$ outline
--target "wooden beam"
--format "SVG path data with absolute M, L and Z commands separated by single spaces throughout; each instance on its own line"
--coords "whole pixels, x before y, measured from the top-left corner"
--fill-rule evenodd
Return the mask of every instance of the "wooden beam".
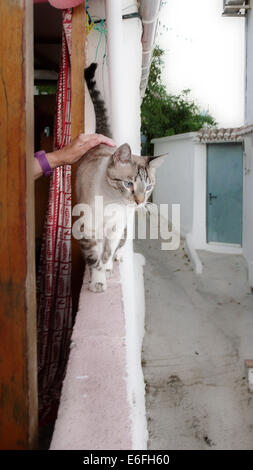
M 85 56 L 84 52 L 85 38 L 85 13 L 84 4 L 81 4 L 73 9 L 72 18 L 72 45 L 71 68 L 71 129 L 72 139 L 84 131 L 84 60 Z
M 35 273 L 34 222 L 33 137 L 34 133 L 33 112 L 33 3 L 25 0 L 1 0 L 0 5 L 0 183 L 0 257 L 1 261 L 0 278 L 0 449 L 20 449 L 35 448 L 37 439 L 37 362 L 36 339 Z
M 84 80 L 85 50 L 85 10 L 83 2 L 82 4 L 74 8 L 73 7 L 72 20 L 72 45 L 71 68 L 71 135 L 72 139 L 84 132 L 84 115 L 85 103 Z M 72 238 L 72 293 L 73 309 L 74 313 L 77 311 L 79 295 L 82 284 L 84 266 L 78 241 Z M 75 192 L 75 187 L 76 165 L 72 165 L 72 207 L 76 204 Z

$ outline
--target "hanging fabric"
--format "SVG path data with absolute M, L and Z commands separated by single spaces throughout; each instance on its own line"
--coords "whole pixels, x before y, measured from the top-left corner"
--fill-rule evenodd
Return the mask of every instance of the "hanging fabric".
M 44 229 L 39 271 L 37 284 L 38 364 L 39 412 L 39 419 L 40 425 L 45 425 L 55 420 L 59 403 L 62 383 L 64 377 L 68 355 L 69 346 L 73 323 L 72 314 L 71 285 L 71 165 L 55 168 L 50 184 L 48 208 Z M 70 8 L 62 11 L 62 48 L 60 68 L 58 81 L 55 126 L 55 148 L 59 149 L 70 142 L 71 134 L 71 72 L 70 68 L 72 12 Z

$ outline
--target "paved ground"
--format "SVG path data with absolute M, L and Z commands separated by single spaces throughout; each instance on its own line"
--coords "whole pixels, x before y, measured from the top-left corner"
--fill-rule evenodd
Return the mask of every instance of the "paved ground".
M 175 252 L 160 251 L 160 241 L 135 241 L 135 249 L 146 257 L 145 277 L 146 301 L 146 332 L 143 345 L 143 367 L 146 386 L 146 404 L 148 417 L 149 439 L 149 449 L 155 450 L 186 449 L 253 449 L 253 394 L 248 392 L 244 368 L 244 359 L 253 357 L 253 297 L 246 282 L 246 267 L 242 256 L 221 255 L 199 252 L 204 265 L 204 275 L 195 275 L 186 254 L 182 248 Z

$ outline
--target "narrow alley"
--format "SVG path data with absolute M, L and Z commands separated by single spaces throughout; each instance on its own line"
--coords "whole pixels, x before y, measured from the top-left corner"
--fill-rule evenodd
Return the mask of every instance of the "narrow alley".
M 222 449 L 253 449 L 253 394 L 248 391 L 246 376 L 244 366 L 244 360 L 252 358 L 253 314 L 253 296 L 247 283 L 247 272 L 243 257 L 238 255 L 222 255 L 199 251 L 204 267 L 202 275 L 196 275 L 182 246 L 178 251 L 161 251 L 161 242 L 157 240 L 135 240 L 135 251 L 142 253 L 146 259 L 144 271 L 146 311 L 145 331 L 142 360 L 146 392 L 146 403 L 149 437 L 148 448 L 153 450 Z

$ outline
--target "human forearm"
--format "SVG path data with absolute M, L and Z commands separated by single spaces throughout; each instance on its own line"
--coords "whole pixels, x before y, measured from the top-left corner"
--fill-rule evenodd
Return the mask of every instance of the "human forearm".
M 64 147 L 58 150 L 45 154 L 46 158 L 51 169 L 53 169 L 59 166 L 69 164 L 73 164 L 77 162 L 87 151 L 96 146 L 100 144 L 104 144 L 113 147 L 115 147 L 113 140 L 100 134 L 91 134 L 89 135 L 81 134 L 74 139 L 71 143 Z M 34 178 L 36 179 L 42 176 L 43 172 L 42 168 L 37 158 L 34 158 Z M 44 160 L 44 164 L 48 165 Z
M 63 163 L 59 157 L 60 157 L 60 154 L 58 150 L 56 154 L 56 152 L 50 152 L 45 154 L 49 164 L 52 169 L 56 168 L 58 166 L 62 165 Z M 34 179 L 37 179 L 43 175 L 43 171 L 37 158 L 34 158 Z

